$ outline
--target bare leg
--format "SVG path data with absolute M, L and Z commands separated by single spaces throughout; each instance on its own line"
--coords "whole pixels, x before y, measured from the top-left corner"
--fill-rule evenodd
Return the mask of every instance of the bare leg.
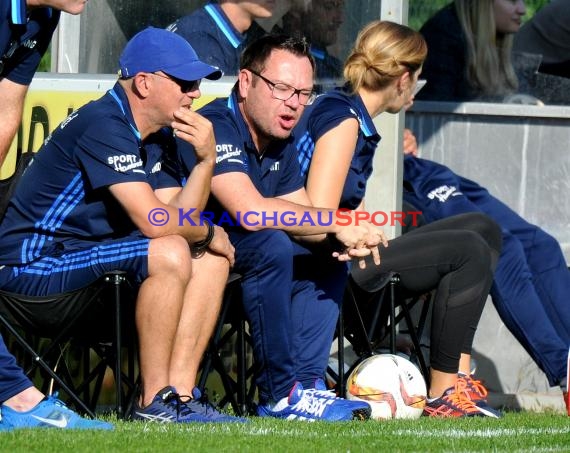
M 430 371 L 430 388 L 428 393 L 428 398 L 439 398 L 449 388 L 455 386 L 458 378 L 457 373 L 447 373 L 440 371 L 432 369 Z
M 445 391 L 456 384 L 458 377 L 457 373 L 447 373 L 432 369 L 430 371 L 430 381 L 429 398 L 436 398 L 442 396 Z M 460 357 L 459 367 L 458 371 L 470 376 L 470 363 L 471 355 L 469 354 L 462 353 Z
M 156 393 L 167 385 L 172 385 L 169 373 L 173 348 L 183 303 L 184 294 L 190 278 L 192 265 L 189 246 L 181 236 L 167 236 L 151 240 L 149 247 L 149 275 L 140 288 L 137 300 L 136 311 L 136 320 L 139 342 L 140 365 L 142 380 L 142 392 L 141 397 L 143 406 L 150 404 Z
M 211 336 L 219 315 L 223 295 L 229 271 L 229 263 L 226 258 L 207 253 L 200 258 L 193 261 L 192 276 L 184 296 L 184 303 L 173 350 L 170 371 L 171 381 L 181 395 L 190 395 L 195 383 L 199 365 Z
M 468 376 L 471 375 L 471 355 L 469 354 L 462 353 L 460 357 L 459 368 L 459 372 L 460 372 Z
M 32 386 L 3 402 L 2 404 L 16 411 L 21 412 L 29 411 L 33 408 L 44 398 L 44 394 L 35 387 Z

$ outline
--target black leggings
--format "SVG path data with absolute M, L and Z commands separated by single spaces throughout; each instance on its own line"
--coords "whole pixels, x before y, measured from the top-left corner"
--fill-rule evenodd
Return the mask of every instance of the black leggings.
M 430 364 L 432 368 L 444 372 L 457 373 L 461 353 L 470 354 L 476 329 L 493 280 L 493 274 L 501 249 L 502 236 L 499 226 L 488 217 L 479 213 L 467 213 L 440 220 L 412 230 L 408 233 L 390 241 L 388 248 L 380 247 L 381 265 L 375 266 L 371 257 L 366 257 L 366 269 L 361 269 L 355 264 L 351 272 L 354 281 L 366 291 L 376 291 L 385 279 L 381 278 L 388 272 L 396 272 L 400 275 L 402 288 L 410 294 L 420 294 L 436 289 L 433 307 L 430 346 Z

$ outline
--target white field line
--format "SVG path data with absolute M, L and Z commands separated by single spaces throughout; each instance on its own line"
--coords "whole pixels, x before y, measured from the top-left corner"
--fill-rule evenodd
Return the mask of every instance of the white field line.
M 436 429 L 432 430 L 420 429 L 408 429 L 393 431 L 397 435 L 410 435 L 426 437 L 475 438 L 484 438 L 510 436 L 531 435 L 536 436 L 543 435 L 570 434 L 570 425 L 569 427 L 553 428 L 498 428 L 494 429 L 490 428 L 469 430 L 465 429 Z
M 409 429 L 387 430 L 382 432 L 382 436 L 411 436 L 419 438 L 473 438 L 490 438 L 524 436 L 538 436 L 566 434 L 570 435 L 570 426 L 566 427 L 524 428 L 496 428 L 474 429 L 463 428 L 435 429 Z M 336 432 L 328 434 L 317 431 L 298 430 L 294 428 L 249 426 L 240 424 L 243 433 L 253 436 L 262 436 L 275 435 L 296 438 L 330 437 L 335 438 L 340 434 Z M 233 431 L 232 426 L 224 424 L 216 425 L 213 431 L 211 424 L 180 424 L 180 430 L 185 431 L 211 433 L 216 431 L 218 434 L 229 433 Z M 376 437 L 379 432 L 355 430 L 348 426 L 343 431 L 343 436 L 356 435 L 360 437 Z M 153 425 L 153 430 L 143 428 L 143 432 L 151 431 L 156 432 L 157 425 Z

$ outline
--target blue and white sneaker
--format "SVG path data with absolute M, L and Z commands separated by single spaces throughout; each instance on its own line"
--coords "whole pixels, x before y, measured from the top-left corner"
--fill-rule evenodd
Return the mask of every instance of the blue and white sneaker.
M 199 389 L 196 386 L 192 391 L 192 399 L 185 403 L 188 407 L 196 413 L 201 415 L 212 422 L 246 422 L 250 421 L 245 418 L 233 416 L 219 412 L 207 399 L 203 398 Z
M 315 380 L 314 388 L 305 390 L 305 392 L 312 393 L 318 397 L 335 399 L 336 404 L 345 406 L 348 410 L 352 411 L 353 419 L 358 420 L 366 420 L 370 418 L 371 414 L 371 407 L 366 401 L 350 400 L 344 398 L 338 397 L 334 391 L 327 388 L 324 380 L 319 378 Z
M 24 428 L 38 428 L 79 429 L 87 430 L 91 429 L 102 430 L 113 430 L 114 428 L 112 424 L 98 420 L 84 418 L 68 408 L 64 403 L 57 398 L 57 393 L 43 400 L 30 410 L 25 412 L 16 411 L 4 405 L 1 406 L 1 412 L 2 418 L 0 424 L 0 430 L 8 430 Z
M 202 423 L 221 422 L 228 422 L 243 421 L 240 419 L 222 414 L 214 409 L 212 406 L 206 407 L 204 403 L 200 403 L 194 400 L 183 401 L 174 387 L 168 386 L 157 393 L 151 404 L 143 408 L 139 407 L 137 403 L 134 404 L 131 414 L 131 419 L 163 423 L 183 423 L 198 422 Z M 192 392 L 201 398 L 201 394 L 197 388 Z
M 297 382 L 293 387 L 288 397 L 283 398 L 274 405 L 262 405 L 258 406 L 258 415 L 262 417 L 270 417 L 281 418 L 291 420 L 295 419 L 309 421 L 323 420 L 328 421 L 349 421 L 355 418 L 352 409 L 343 403 L 347 401 L 333 396 L 328 392 L 323 392 L 313 389 L 304 390 L 302 384 Z M 369 414 L 370 414 L 370 406 L 368 406 Z

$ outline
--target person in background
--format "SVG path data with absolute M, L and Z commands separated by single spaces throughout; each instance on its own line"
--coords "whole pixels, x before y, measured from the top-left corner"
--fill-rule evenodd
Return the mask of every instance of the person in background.
M 141 394 L 133 406 L 131 417 L 136 420 L 159 422 L 220 422 L 241 420 L 220 413 L 203 400 L 198 389 L 194 387 L 199 364 L 216 322 L 229 270 L 234 261 L 234 250 L 225 231 L 209 222 L 201 222 L 196 213 L 183 221 L 179 212 L 201 212 L 208 198 L 215 161 L 215 141 L 211 123 L 190 108 L 199 95 L 201 78 L 219 79 L 221 71 L 199 60 L 192 48 L 183 38 L 167 30 L 149 27 L 135 35 L 126 45 L 119 61 L 119 80 L 105 95 L 75 111 L 51 134 L 21 177 L 0 227 L 0 288 L 15 294 L 42 296 L 64 293 L 87 287 L 111 270 L 123 270 L 138 289 L 135 311 L 135 321 L 138 334 Z M 173 134 L 188 145 L 194 164 L 185 172 L 177 159 Z M 31 307 L 29 316 L 47 316 L 39 307 L 36 313 Z
M 538 72 L 570 78 L 570 0 L 554 0 L 541 8 L 528 22 L 527 21 L 514 36 L 513 51 L 537 54 L 543 56 Z
M 198 110 L 213 123 L 218 151 L 217 164 L 212 183 L 212 198 L 208 208 L 216 214 L 216 222 L 225 226 L 236 249 L 235 271 L 242 275 L 243 302 L 253 341 L 254 356 L 260 371 L 256 381 L 259 391 L 258 416 L 289 419 L 341 421 L 369 417 L 371 409 L 367 403 L 346 401 L 325 390 L 324 377 L 346 280 L 346 265 L 342 262 L 350 258 L 372 254 L 377 258 L 377 245 L 385 236 L 365 222 L 357 225 L 349 212 L 343 224 L 332 220 L 336 210 L 313 208 L 304 190 L 291 133 L 307 105 L 311 104 L 316 96 L 313 90 L 314 63 L 306 40 L 271 34 L 260 38 L 249 45 L 242 55 L 238 80 L 229 98 L 217 99 Z
M 341 78 L 343 66 L 341 60 L 329 53 L 327 48 L 337 43 L 339 29 L 344 21 L 345 0 L 327 0 L 323 1 L 303 0 L 296 0 L 288 11 L 283 17 L 283 33 L 300 37 L 305 37 L 310 43 L 310 49 L 316 63 L 316 79 L 334 79 Z
M 569 381 L 568 371 L 570 339 L 570 306 L 567 301 L 570 288 L 570 272 L 560 245 L 557 240 L 538 226 L 527 221 L 477 183 L 459 175 L 444 165 L 418 157 L 417 141 L 407 128 L 404 144 L 404 201 L 422 211 L 424 221 L 431 222 L 469 212 L 481 212 L 493 218 L 502 228 L 503 246 L 494 277 L 494 282 L 490 292 L 493 302 L 502 321 L 545 374 L 551 386 L 560 386 L 568 414 L 570 416 Z
M 499 227 L 490 219 L 477 213 L 451 218 L 422 227 L 388 242 L 388 247 L 380 247 L 380 264 L 376 265 L 369 260 L 365 267 L 353 266 L 351 274 L 356 284 L 367 291 L 378 291 L 391 271 L 400 274 L 401 285 L 407 294 L 423 294 L 435 289 L 430 346 L 430 379 L 429 398 L 424 414 L 437 417 L 500 416 L 485 402 L 486 391 L 470 374 L 470 358 L 473 339 L 491 284 L 501 245 Z M 367 180 L 372 172 L 372 161 L 380 138 L 372 119 L 384 112 L 395 113 L 412 105 L 416 85 L 427 51 L 426 43 L 420 34 L 405 26 L 386 21 L 376 21 L 369 24 L 359 33 L 354 48 L 347 58 L 344 69 L 346 83 L 343 87 L 320 96 L 302 118 L 295 131 L 298 156 L 305 177 L 307 194 L 314 205 L 334 209 L 339 208 L 365 210 L 364 201 Z
M 557 240 L 537 226 L 528 222 L 478 184 L 457 174 L 451 169 L 432 161 L 414 156 L 418 147 L 410 147 L 404 161 L 404 200 L 423 212 L 425 221 L 430 222 L 466 212 L 483 212 L 497 221 L 503 231 L 503 247 L 491 290 L 493 302 L 502 320 L 547 377 L 551 386 L 560 386 L 570 415 L 567 362 L 570 343 L 570 307 L 566 300 L 570 287 L 570 276 L 564 256 Z M 455 0 L 427 22 L 421 30 L 428 43 L 428 55 L 422 76 L 428 80 L 426 85 L 418 94 L 417 99 L 467 101 L 484 99 L 502 101 L 503 97 L 516 91 L 517 85 L 510 60 L 513 37 L 518 31 L 525 11 L 524 1 L 490 0 L 471 1 Z M 462 71 L 458 62 L 463 62 L 468 71 Z
M 72 14 L 79 14 L 84 10 L 87 0 L 47 0 L 43 1 L 31 0 L 0 0 L 0 97 L 2 104 L 0 111 L 0 168 L 3 163 L 21 122 L 24 102 L 29 86 L 41 60 L 49 45 L 53 34 L 59 22 L 61 11 Z
M 87 0 L 45 1 L 41 7 L 34 0 L 21 1 L 0 0 L 0 97 L 2 104 L 0 111 L 0 167 L 1 167 L 19 126 L 28 87 L 49 44 L 53 33 L 58 23 L 61 10 L 74 15 L 82 13 Z M 51 427 L 69 429 L 112 429 L 113 425 L 101 421 L 85 419 L 66 407 L 63 402 L 52 396 L 46 397 L 26 376 L 4 344 L 4 339 L 0 335 L 0 431 L 26 427 Z M 32 41 L 33 46 L 25 44 Z M 59 423 L 60 418 L 66 423 Z
M 177 20 L 166 28 L 184 37 L 192 46 L 202 60 L 221 69 L 225 75 L 236 75 L 239 70 L 239 58 L 248 41 L 248 34 L 257 35 L 265 34 L 253 20 L 257 18 L 271 18 L 275 2 L 268 0 L 221 0 L 217 2 L 210 2 L 192 13 Z
M 417 95 L 417 100 L 450 101 L 456 102 L 475 101 L 500 101 L 517 91 L 518 81 L 511 60 L 513 36 L 519 29 L 526 10 L 524 0 L 455 0 L 439 11 L 422 26 L 420 30 L 428 45 L 428 54 L 422 74 L 427 81 L 426 85 Z

